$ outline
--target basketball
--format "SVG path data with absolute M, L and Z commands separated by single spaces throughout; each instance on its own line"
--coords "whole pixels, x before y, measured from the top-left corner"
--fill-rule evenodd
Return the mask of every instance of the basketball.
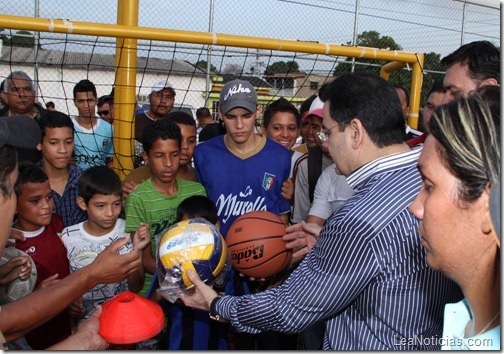
M 282 271 L 289 265 L 292 255 L 291 251 L 286 248 L 286 243 L 282 238 L 285 233 L 286 226 L 280 217 L 271 212 L 265 211 L 254 211 L 242 215 L 235 220 L 231 225 L 226 237 L 226 241 L 231 258 L 231 263 L 236 270 L 250 277 L 259 278 L 267 278 L 273 276 Z
M 26 280 L 22 280 L 17 278 L 9 283 L 4 285 L 0 285 L 0 306 L 16 300 L 23 297 L 27 295 L 33 291 L 36 283 L 37 277 L 37 269 L 33 260 L 30 256 L 31 262 L 31 269 L 30 276 Z M 13 247 L 5 248 L 4 252 L 0 259 L 0 265 L 7 263 L 11 259 L 18 256 L 28 256 L 26 253 L 20 250 Z
M 227 249 L 226 244 L 215 225 L 202 218 L 195 218 L 179 222 L 173 225 L 165 232 L 160 241 L 158 249 L 158 270 L 159 280 L 161 288 L 166 287 L 178 287 L 181 291 L 194 286 L 188 278 L 186 274 L 187 270 L 191 269 L 195 271 L 203 282 L 210 283 L 218 276 L 225 266 L 227 258 Z

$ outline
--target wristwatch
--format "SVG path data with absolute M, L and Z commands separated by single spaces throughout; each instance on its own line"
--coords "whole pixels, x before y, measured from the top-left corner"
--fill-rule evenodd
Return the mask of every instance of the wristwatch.
M 218 315 L 216 310 L 216 306 L 217 302 L 221 299 L 220 295 L 212 300 L 210 307 L 209 317 L 213 320 L 224 323 L 228 321 Z

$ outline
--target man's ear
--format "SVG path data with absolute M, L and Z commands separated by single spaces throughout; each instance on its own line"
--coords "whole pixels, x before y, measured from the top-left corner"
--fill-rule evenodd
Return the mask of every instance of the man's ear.
M 489 79 L 485 79 L 480 85 L 480 86 L 487 85 L 499 85 L 498 81 L 494 78 L 487 78 Z
M 357 148 L 361 146 L 363 141 L 365 130 L 360 120 L 356 118 L 355 118 L 351 120 L 346 129 L 350 129 L 349 133 L 351 133 L 350 138 L 352 142 L 352 146 L 353 148 Z
M 87 206 L 83 198 L 82 197 L 78 197 L 77 200 L 77 204 L 81 210 L 86 211 L 87 211 Z

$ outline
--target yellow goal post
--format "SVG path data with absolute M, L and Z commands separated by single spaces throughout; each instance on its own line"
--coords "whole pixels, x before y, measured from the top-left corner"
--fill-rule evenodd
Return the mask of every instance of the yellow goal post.
M 350 46 L 256 37 L 144 27 L 138 27 L 138 16 L 139 0 L 118 0 L 117 24 L 92 23 L 58 19 L 0 15 L 0 28 L 55 33 L 110 37 L 116 38 L 116 86 L 114 94 L 114 105 L 119 116 L 128 118 L 120 121 L 115 127 L 114 146 L 117 158 L 114 159 L 114 166 L 122 180 L 133 167 L 134 142 L 131 140 L 136 98 L 137 43 L 139 39 L 218 46 L 223 46 L 291 52 L 350 57 L 361 59 L 370 59 L 388 61 L 381 69 L 380 75 L 388 80 L 390 73 L 408 66 L 412 72 L 410 95 L 410 112 L 407 123 L 415 129 L 418 125 L 420 98 L 423 76 L 424 54 L 366 47 Z

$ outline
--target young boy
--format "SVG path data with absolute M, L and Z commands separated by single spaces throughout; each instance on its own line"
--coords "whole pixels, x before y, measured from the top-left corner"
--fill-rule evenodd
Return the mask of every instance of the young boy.
M 77 204 L 78 192 L 78 181 L 83 170 L 79 167 L 69 163 L 74 149 L 74 126 L 69 116 L 59 111 L 47 111 L 40 118 L 38 122 L 41 130 L 41 143 L 39 147 L 42 153 L 42 160 L 40 165 L 48 177 L 56 212 L 61 216 L 65 227 L 77 224 L 83 221 L 87 220 L 87 213 L 79 208 Z
M 189 307 L 184 306 L 182 302 L 170 303 L 159 294 L 154 292 L 160 286 L 156 275 L 153 280 L 149 293 L 153 293 L 152 298 L 160 301 L 169 317 L 167 324 L 166 332 L 161 340 L 163 348 L 157 348 L 163 350 L 224 350 L 228 349 L 227 342 L 227 332 L 225 324 L 215 321 L 210 321 L 207 312 L 193 309 Z M 193 218 L 203 218 L 220 228 L 220 224 L 218 220 L 217 209 L 215 205 L 208 197 L 200 195 L 194 195 L 182 201 L 177 208 L 177 217 L 176 222 Z M 224 291 L 224 284 L 218 285 L 214 283 L 214 289 Z
M 148 164 L 152 177 L 144 181 L 128 195 L 125 206 L 126 222 L 126 232 L 134 232 L 142 221 L 150 224 L 150 230 L 152 237 L 152 246 L 144 250 L 143 259 L 145 273 L 154 274 L 156 267 L 155 255 L 156 245 L 155 239 L 161 237 L 164 233 L 176 220 L 176 210 L 181 201 L 193 195 L 206 195 L 206 191 L 200 183 L 176 178 L 179 167 L 181 143 L 182 138 L 180 128 L 170 120 L 162 119 L 150 123 L 143 128 L 142 135 L 143 151 L 142 155 L 144 160 Z M 144 295 L 153 277 L 146 275 L 146 283 L 140 294 Z
M 104 120 L 96 116 L 97 92 L 95 86 L 91 81 L 85 79 L 78 82 L 75 86 L 73 90 L 74 103 L 78 110 L 78 116 L 72 118 L 75 128 L 75 138 L 74 155 L 76 165 L 84 169 L 93 166 L 103 166 L 108 165 L 112 167 L 112 160 L 114 155 L 113 142 L 114 129 L 112 125 Z
M 125 231 L 125 220 L 119 218 L 122 204 L 122 186 L 119 176 L 111 169 L 105 166 L 94 166 L 84 171 L 79 180 L 79 196 L 77 202 L 80 208 L 88 213 L 88 220 L 64 229 L 62 233 L 62 240 L 65 245 L 71 272 L 75 271 L 91 263 L 102 251 L 119 238 L 124 237 L 129 237 Z M 82 320 L 88 317 L 95 309 L 99 305 L 121 292 L 126 291 L 126 282 L 130 291 L 137 292 L 141 289 L 144 281 L 143 267 L 140 267 L 137 271 L 129 275 L 126 281 L 116 283 L 99 284 L 82 296 L 82 302 L 73 307 L 73 315 Z M 150 236 L 147 223 L 140 223 L 135 233 L 131 235 L 131 241 L 117 251 L 121 254 L 132 252 L 141 252 L 150 244 Z
M 19 165 L 19 175 L 16 187 L 17 203 L 17 219 L 13 225 L 14 229 L 22 232 L 25 238 L 24 242 L 17 239 L 15 247 L 27 253 L 35 262 L 38 275 L 36 283 L 36 288 L 45 281 L 49 284 L 57 278 L 61 279 L 69 275 L 69 266 L 65 248 L 59 237 L 64 225 L 58 214 L 53 213 L 54 203 L 48 177 L 39 166 L 26 162 Z M 25 336 L 28 343 L 34 350 L 42 350 L 70 336 L 70 317 L 67 311 L 63 311 L 43 325 L 32 330 Z
M 294 187 L 294 183 L 292 179 L 292 167 L 295 162 L 294 157 L 295 150 L 293 148 L 295 145 L 300 133 L 300 127 L 301 117 L 299 112 L 295 106 L 284 98 L 282 97 L 269 105 L 264 112 L 263 119 L 262 131 L 264 135 L 280 144 L 288 149 L 291 154 L 291 171 L 288 179 L 283 182 L 282 191 L 282 196 L 291 204 L 293 203 Z
M 167 119 L 172 121 L 177 124 L 181 131 L 181 150 L 179 166 L 176 178 L 192 181 L 196 181 L 196 174 L 192 165 L 192 161 L 197 138 L 196 131 L 196 124 L 194 119 L 187 113 L 180 111 L 175 111 L 167 114 L 163 119 Z M 126 195 L 144 181 L 152 176 L 148 165 L 143 165 L 136 168 L 130 173 L 126 177 L 123 182 L 123 191 Z

